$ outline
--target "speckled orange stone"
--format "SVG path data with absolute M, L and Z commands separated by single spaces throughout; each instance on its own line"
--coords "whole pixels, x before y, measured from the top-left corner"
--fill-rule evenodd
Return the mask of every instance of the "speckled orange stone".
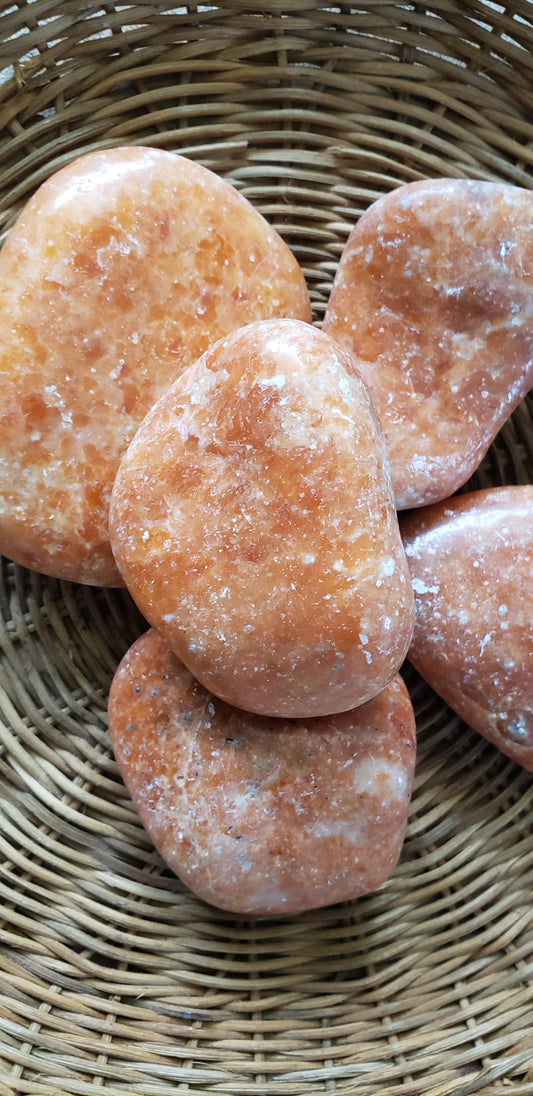
M 153 630 L 134 643 L 116 671 L 109 698 L 109 724 L 112 747 L 134 804 L 147 833 L 171 869 L 202 899 L 237 914 L 286 915 L 350 899 L 378 888 L 394 869 L 401 851 L 411 793 L 416 751 L 415 722 L 409 695 L 399 676 L 376 698 L 353 712 L 307 721 L 271 720 L 231 708 L 201 687 Z
M 213 346 L 162 397 L 148 415 L 122 460 L 113 491 L 110 515 L 111 542 L 124 580 L 143 614 L 197 678 L 216 695 L 248 711 L 291 717 L 322 715 L 351 708 L 377 694 L 398 671 L 410 643 L 413 621 L 413 594 L 393 503 L 385 445 L 362 380 L 348 372 L 346 352 L 313 326 L 287 318 L 248 325 Z
M 296 261 L 279 236 L 234 188 L 200 165 L 161 150 L 130 147 L 91 153 L 53 175 L 30 200 L 0 253 L 0 551 L 21 564 L 57 577 L 93 584 L 121 584 L 107 537 L 109 495 L 120 458 L 145 414 L 166 387 L 215 340 L 238 326 L 260 317 L 289 315 L 310 320 L 308 293 Z
M 467 723 L 516 762 L 533 772 L 533 485 L 495 488 L 469 493 L 404 517 L 402 527 L 415 595 L 416 623 L 409 658 L 427 681 Z
M 359 357 L 358 366 L 371 391 L 382 422 L 389 449 L 394 490 L 399 510 L 443 500 L 459 488 L 476 468 L 502 424 L 533 383 L 533 192 L 509 185 L 457 179 L 436 179 L 404 185 L 376 202 L 358 221 L 346 244 L 333 286 L 322 327 Z

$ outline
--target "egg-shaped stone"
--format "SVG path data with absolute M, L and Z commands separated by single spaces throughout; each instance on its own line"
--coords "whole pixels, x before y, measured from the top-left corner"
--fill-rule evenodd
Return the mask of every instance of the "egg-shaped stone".
M 349 709 L 375 696 L 397 672 L 409 646 L 413 623 L 413 593 L 393 502 L 385 444 L 364 383 L 348 366 L 347 353 L 328 336 L 298 320 L 257 321 L 213 345 L 161 398 L 147 416 L 123 458 L 113 490 L 110 517 L 112 545 L 122 576 L 142 613 L 196 677 L 217 696 L 249 711 L 288 717 L 315 716 Z

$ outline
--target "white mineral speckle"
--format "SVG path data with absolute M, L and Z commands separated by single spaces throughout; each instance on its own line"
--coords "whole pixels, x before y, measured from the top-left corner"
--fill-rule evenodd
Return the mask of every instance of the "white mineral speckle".
M 387 798 L 389 794 L 399 799 L 404 795 L 407 783 L 406 775 L 402 767 L 384 758 L 376 759 L 368 757 L 364 759 L 357 765 L 354 775 L 353 787 L 356 794 L 372 794 Z
M 357 827 L 354 819 L 343 820 L 341 819 L 336 820 L 330 819 L 315 822 L 312 827 L 312 835 L 313 839 L 327 838 L 343 838 L 351 844 L 355 844 L 361 840 L 361 832 Z
M 258 378 L 256 383 L 263 388 L 270 387 L 281 389 L 286 383 L 286 377 L 282 374 L 276 374 L 275 376 L 268 378 Z
M 513 720 L 513 721 L 508 724 L 507 731 L 512 738 L 519 741 L 528 738 L 528 730 L 525 717 L 522 713 Z
M 427 593 L 431 593 L 438 594 L 440 586 L 427 586 L 425 582 L 421 578 L 415 577 L 412 582 L 415 593 L 422 595 Z
M 489 632 L 490 633 L 486 633 L 480 641 L 480 654 L 483 655 L 486 646 L 489 642 L 492 637 L 493 633 Z
M 238 852 L 236 858 L 236 860 L 240 867 L 241 867 L 242 871 L 246 873 L 250 871 L 252 867 L 252 863 L 244 852 Z
M 44 386 L 44 391 L 49 406 L 55 406 L 62 405 L 63 401 L 61 396 L 58 390 L 56 385 L 50 384 Z

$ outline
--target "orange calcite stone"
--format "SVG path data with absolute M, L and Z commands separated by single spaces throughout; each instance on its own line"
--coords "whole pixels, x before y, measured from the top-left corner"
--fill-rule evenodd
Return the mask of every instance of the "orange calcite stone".
M 108 527 L 109 496 L 119 460 L 145 414 L 166 387 L 216 339 L 257 317 L 292 315 L 310 321 L 309 298 L 299 266 L 282 239 L 237 191 L 210 171 L 186 159 L 156 149 L 128 147 L 89 154 L 55 174 L 37 191 L 14 227 L 0 255 L 0 386 L 0 551 L 17 562 L 54 576 L 94 584 L 121 584 L 109 546 Z
M 393 871 L 401 851 L 411 793 L 416 751 L 415 722 L 409 694 L 398 675 L 378 697 L 352 712 L 306 721 L 273 720 L 231 708 L 200 686 L 155 631 L 148 632 L 131 647 L 116 672 L 109 698 L 109 728 L 114 753 L 141 821 L 167 864 L 198 896 L 215 905 L 239 914 L 274 915 L 293 913 L 354 898 L 377 888 Z
M 393 503 L 385 446 L 363 382 L 348 370 L 347 353 L 313 326 L 288 318 L 251 324 L 216 344 L 168 390 L 149 413 L 122 460 L 113 491 L 110 515 L 112 546 L 124 580 L 142 612 L 199 681 L 218 696 L 241 708 L 268 715 L 295 717 L 320 715 L 349 709 L 377 694 L 397 672 L 409 646 L 413 623 L 413 594 Z
M 533 485 L 494 488 L 470 493 L 406 516 L 401 523 L 415 592 L 416 622 L 409 658 L 424 678 L 468 724 L 516 762 L 533 771 Z
M 466 481 L 481 460 L 504 421 L 533 383 L 533 193 L 510 185 L 462 180 L 439 179 L 407 184 L 376 202 L 360 219 L 348 239 L 331 292 L 323 328 L 354 353 L 379 413 L 389 449 L 396 502 L 400 510 L 445 499 Z

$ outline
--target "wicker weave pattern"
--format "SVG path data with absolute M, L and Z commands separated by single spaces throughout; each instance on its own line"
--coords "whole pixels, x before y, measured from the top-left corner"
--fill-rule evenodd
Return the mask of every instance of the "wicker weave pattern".
M 125 593 L 87 589 L 47 580 L 4 561 L 0 571 L 0 1096 L 34 1093 L 40 1096 L 168 1096 L 180 1092 L 226 1096 L 349 1096 L 525 1096 L 533 1093 L 533 843 L 531 778 L 470 732 L 408 668 L 420 735 L 418 771 L 407 838 L 400 866 L 380 892 L 358 902 L 281 922 L 241 922 L 200 904 L 163 866 L 140 827 L 108 749 L 106 695 L 119 657 L 144 626 Z M 262 211 L 292 247 L 306 273 L 318 324 L 348 230 L 370 202 L 399 183 L 439 175 L 486 178 L 533 186 L 533 2 L 520 0 L 506 6 L 484 0 L 435 0 L 429 5 L 364 0 L 356 7 L 304 2 L 171 6 L 157 0 L 145 4 L 23 1 L 0 7 L 0 230 L 4 237 L 24 202 L 49 173 L 87 150 L 114 144 L 144 143 L 183 152 L 226 176 Z M 524 400 L 497 440 L 470 486 L 533 480 L 533 403 Z

